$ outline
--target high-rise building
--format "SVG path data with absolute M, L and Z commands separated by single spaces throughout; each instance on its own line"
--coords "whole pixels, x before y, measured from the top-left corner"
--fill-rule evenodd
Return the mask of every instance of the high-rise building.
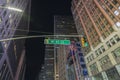
M 89 76 L 96 80 L 119 80 L 120 78 L 120 0 L 72 0 L 72 6 L 71 8 L 74 19 L 76 26 L 78 34 L 82 34 L 86 40 L 89 44 L 89 46 L 85 48 L 84 49 L 84 53 L 85 59 L 87 66 L 89 74 Z
M 25 40 L 24 39 L 14 40 L 13 40 L 9 38 L 14 38 L 27 35 L 28 29 L 29 31 L 30 8 L 31 0 L 0 0 L 0 80 L 24 80 L 25 68 L 25 49 L 24 44 Z M 3 40 L 5 39 L 10 39 L 8 40 Z
M 44 66 L 44 76 L 45 80 L 54 80 L 54 46 L 52 45 L 46 45 L 45 49 L 45 53 Z
M 41 68 L 41 70 L 36 78 L 36 80 L 55 80 L 54 75 L 54 67 L 55 69 L 54 62 L 54 45 L 48 44 L 46 44 L 45 47 L 45 52 L 44 63 Z
M 68 46 L 69 45 L 55 45 L 54 47 L 54 51 L 55 55 L 54 53 L 55 57 L 55 80 L 68 80 L 68 76 L 69 78 L 68 73 L 67 69 L 68 71 L 67 66 L 67 60 L 68 52 L 67 54 L 68 48 L 67 50 Z M 75 35 L 77 34 L 74 22 L 72 16 L 63 16 L 58 15 L 54 16 L 54 35 Z M 68 39 L 66 40 L 70 39 L 68 40 L 74 40 L 74 37 L 69 37 L 63 36 L 65 37 L 61 37 L 57 36 L 59 37 L 55 37 L 55 39 L 63 40 Z M 72 66 L 73 70 L 75 69 L 73 68 Z M 73 72 L 74 75 L 74 70 Z M 73 66 L 73 63 L 72 64 Z
M 45 69 L 44 64 L 43 64 L 39 73 L 37 77 L 36 76 L 36 80 L 46 80 L 45 75 Z

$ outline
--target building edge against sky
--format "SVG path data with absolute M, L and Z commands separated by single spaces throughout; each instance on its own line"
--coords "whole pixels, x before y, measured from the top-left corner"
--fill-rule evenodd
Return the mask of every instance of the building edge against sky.
M 70 76 L 68 76 L 67 61 L 67 57 L 69 53 L 67 52 L 69 52 L 67 48 L 68 48 L 68 45 L 54 45 L 54 49 L 55 63 L 55 80 L 69 80 Z M 72 16 L 55 15 L 54 18 L 54 35 L 75 35 L 77 34 L 74 22 Z M 62 40 L 68 39 L 69 40 L 73 40 L 75 39 L 71 37 L 67 38 L 69 37 L 55 37 L 55 39 Z M 72 66 L 73 67 L 69 68 L 73 70 L 73 74 L 75 74 L 74 70 L 73 63 Z M 74 80 L 75 79 L 75 75 L 71 78 Z
M 46 44 L 45 47 L 45 51 L 44 64 L 43 64 L 41 69 L 39 73 L 36 78 L 36 80 L 55 80 L 54 75 L 54 45 L 52 44 L 53 45 L 49 44 Z
M 30 13 L 31 1 L 31 0 L 0 0 L 0 31 L 0 39 L 10 38 L 15 37 L 23 36 L 27 35 L 29 28 Z M 10 41 L 6 41 L 0 42 L 0 79 L 3 80 L 24 80 L 25 70 L 26 66 L 25 61 L 25 48 L 24 46 L 25 40 L 12 40 Z
M 85 60 L 86 62 L 90 78 L 91 76 L 93 80 L 95 79 L 112 80 L 119 80 L 120 78 L 120 1 L 118 0 L 72 0 L 72 6 L 71 8 L 74 19 L 76 26 L 78 34 L 82 34 L 86 38 L 89 43 L 89 48 L 85 48 L 84 51 Z

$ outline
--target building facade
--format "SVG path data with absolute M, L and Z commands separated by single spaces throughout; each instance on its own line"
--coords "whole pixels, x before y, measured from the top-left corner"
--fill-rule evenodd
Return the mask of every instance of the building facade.
M 43 80 L 54 80 L 54 46 L 52 45 L 46 45 L 45 49 L 45 53 L 44 66 L 44 77 L 45 79 Z M 40 78 L 40 80 L 41 80 L 41 79 Z
M 45 70 L 44 63 L 41 68 L 40 72 L 36 78 L 36 80 L 46 80 L 45 77 Z
M 39 73 L 37 77 L 36 76 L 36 80 L 55 80 L 54 77 L 54 46 L 49 44 L 48 43 L 45 47 L 45 51 L 44 64 L 43 64 Z
M 4 40 L 2 39 L 6 39 L 18 37 L 27 35 L 29 28 L 29 24 L 30 8 L 31 0 L 0 0 L 0 41 L 1 39 L 0 44 L 0 80 L 24 80 L 25 68 L 25 48 L 24 46 L 25 40 L 22 39 L 18 40 Z
M 67 53 L 68 49 L 67 51 L 68 45 L 54 45 L 55 59 L 55 67 L 56 65 L 55 72 L 55 77 L 56 79 L 54 80 L 69 80 L 70 74 L 72 74 L 74 75 L 75 73 L 74 74 L 74 69 L 71 65 L 71 67 L 73 71 L 73 73 L 72 72 L 69 74 L 68 75 L 68 70 L 70 73 L 70 69 L 68 69 L 67 61 L 68 63 L 67 58 L 68 54 Z M 54 16 L 54 35 L 75 35 L 77 34 L 74 22 L 72 16 L 61 16 L 58 15 Z M 75 39 L 71 37 L 55 37 L 55 39 L 66 40 L 64 39 L 73 40 Z
M 76 26 L 78 34 L 82 34 L 87 40 L 89 44 L 89 46 L 85 48 L 84 47 L 84 52 L 85 60 L 87 65 L 88 73 L 89 71 L 89 76 L 92 77 L 93 80 L 119 80 L 120 78 L 120 0 L 72 0 L 72 6 L 71 8 L 74 19 Z

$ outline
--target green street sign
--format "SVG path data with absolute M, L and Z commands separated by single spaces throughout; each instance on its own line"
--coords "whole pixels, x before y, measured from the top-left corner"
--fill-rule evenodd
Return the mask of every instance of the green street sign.
M 45 39 L 44 42 L 46 44 L 55 44 L 66 45 L 70 45 L 70 40 L 63 40 L 51 39 Z

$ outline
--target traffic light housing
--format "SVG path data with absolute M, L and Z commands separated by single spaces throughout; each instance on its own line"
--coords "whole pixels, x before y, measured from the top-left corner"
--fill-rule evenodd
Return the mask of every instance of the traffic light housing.
M 82 47 L 87 47 L 88 45 L 87 38 L 83 37 L 81 37 L 81 41 Z
M 86 47 L 83 45 L 85 44 L 85 40 L 84 37 L 81 37 L 81 43 L 82 47 Z

